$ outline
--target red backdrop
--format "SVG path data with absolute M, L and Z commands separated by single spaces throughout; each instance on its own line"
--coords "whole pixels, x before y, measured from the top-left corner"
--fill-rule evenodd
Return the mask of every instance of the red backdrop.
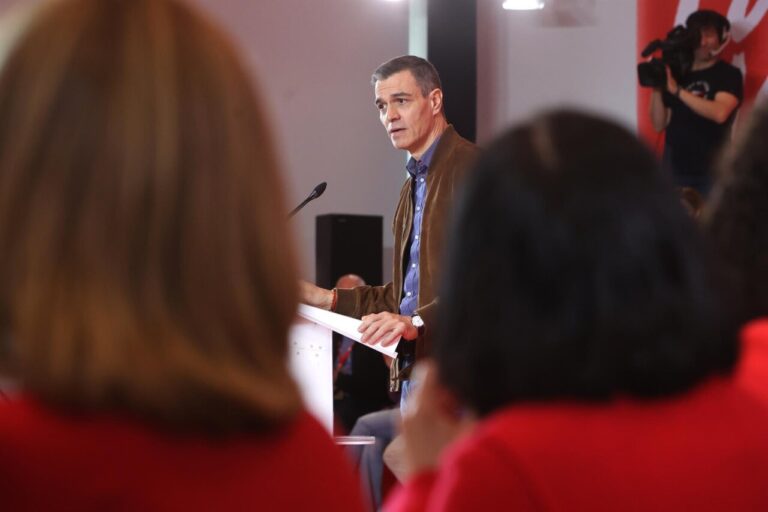
M 732 24 L 732 39 L 721 55 L 723 59 L 741 69 L 745 78 L 744 99 L 738 118 L 743 120 L 757 97 L 768 97 L 768 83 L 765 79 L 768 75 L 768 0 L 637 0 L 638 22 L 637 57 L 639 63 L 641 50 L 653 39 L 664 38 L 666 34 L 674 25 L 683 23 L 688 14 L 699 9 L 709 9 L 714 10 L 726 16 Z M 648 114 L 650 89 L 638 87 L 638 126 L 641 136 L 654 146 L 658 151 L 661 147 L 661 138 L 651 127 Z

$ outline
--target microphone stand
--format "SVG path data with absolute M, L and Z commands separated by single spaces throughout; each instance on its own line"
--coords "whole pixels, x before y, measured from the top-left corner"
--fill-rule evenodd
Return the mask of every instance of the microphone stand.
M 327 186 L 327 182 L 322 182 L 315 187 L 308 197 L 288 214 L 288 219 L 290 219 L 310 202 L 315 199 L 321 196 L 324 192 Z

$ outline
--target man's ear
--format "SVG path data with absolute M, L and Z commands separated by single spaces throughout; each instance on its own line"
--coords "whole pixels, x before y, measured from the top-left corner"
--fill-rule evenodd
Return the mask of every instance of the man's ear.
M 431 91 L 428 96 L 433 114 L 437 114 L 441 112 L 443 108 L 443 94 L 441 89 L 437 88 Z

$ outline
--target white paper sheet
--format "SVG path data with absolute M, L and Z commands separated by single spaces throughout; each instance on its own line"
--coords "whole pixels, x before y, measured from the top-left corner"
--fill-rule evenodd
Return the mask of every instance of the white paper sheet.
M 306 305 L 300 303 L 298 311 L 299 315 L 311 321 L 313 321 L 360 343 L 361 333 L 357 330 L 361 323 L 360 319 L 357 319 Z M 366 344 L 364 345 L 386 355 L 393 358 L 397 356 L 396 349 L 399 342 L 384 348 L 381 344 L 371 345 Z

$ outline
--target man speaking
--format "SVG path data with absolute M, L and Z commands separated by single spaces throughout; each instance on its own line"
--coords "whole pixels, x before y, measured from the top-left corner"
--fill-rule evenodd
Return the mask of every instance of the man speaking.
M 428 351 L 428 333 L 433 320 L 443 238 L 443 233 L 460 181 L 477 153 L 476 146 L 456 133 L 445 117 L 440 79 L 433 65 L 424 59 L 413 56 L 401 56 L 385 62 L 374 71 L 372 78 L 379 117 L 394 147 L 408 152 L 409 158 L 406 165 L 408 176 L 402 188 L 393 223 L 394 247 L 393 281 L 383 286 L 363 286 L 348 290 L 337 289 L 326 290 L 307 283 L 302 284 L 302 296 L 305 303 L 362 319 L 361 331 L 363 343 L 390 345 L 402 338 L 407 343 L 398 350 L 401 354 L 393 364 L 393 379 L 403 381 L 402 391 L 405 398 L 409 391 L 408 370 L 413 361 Z

